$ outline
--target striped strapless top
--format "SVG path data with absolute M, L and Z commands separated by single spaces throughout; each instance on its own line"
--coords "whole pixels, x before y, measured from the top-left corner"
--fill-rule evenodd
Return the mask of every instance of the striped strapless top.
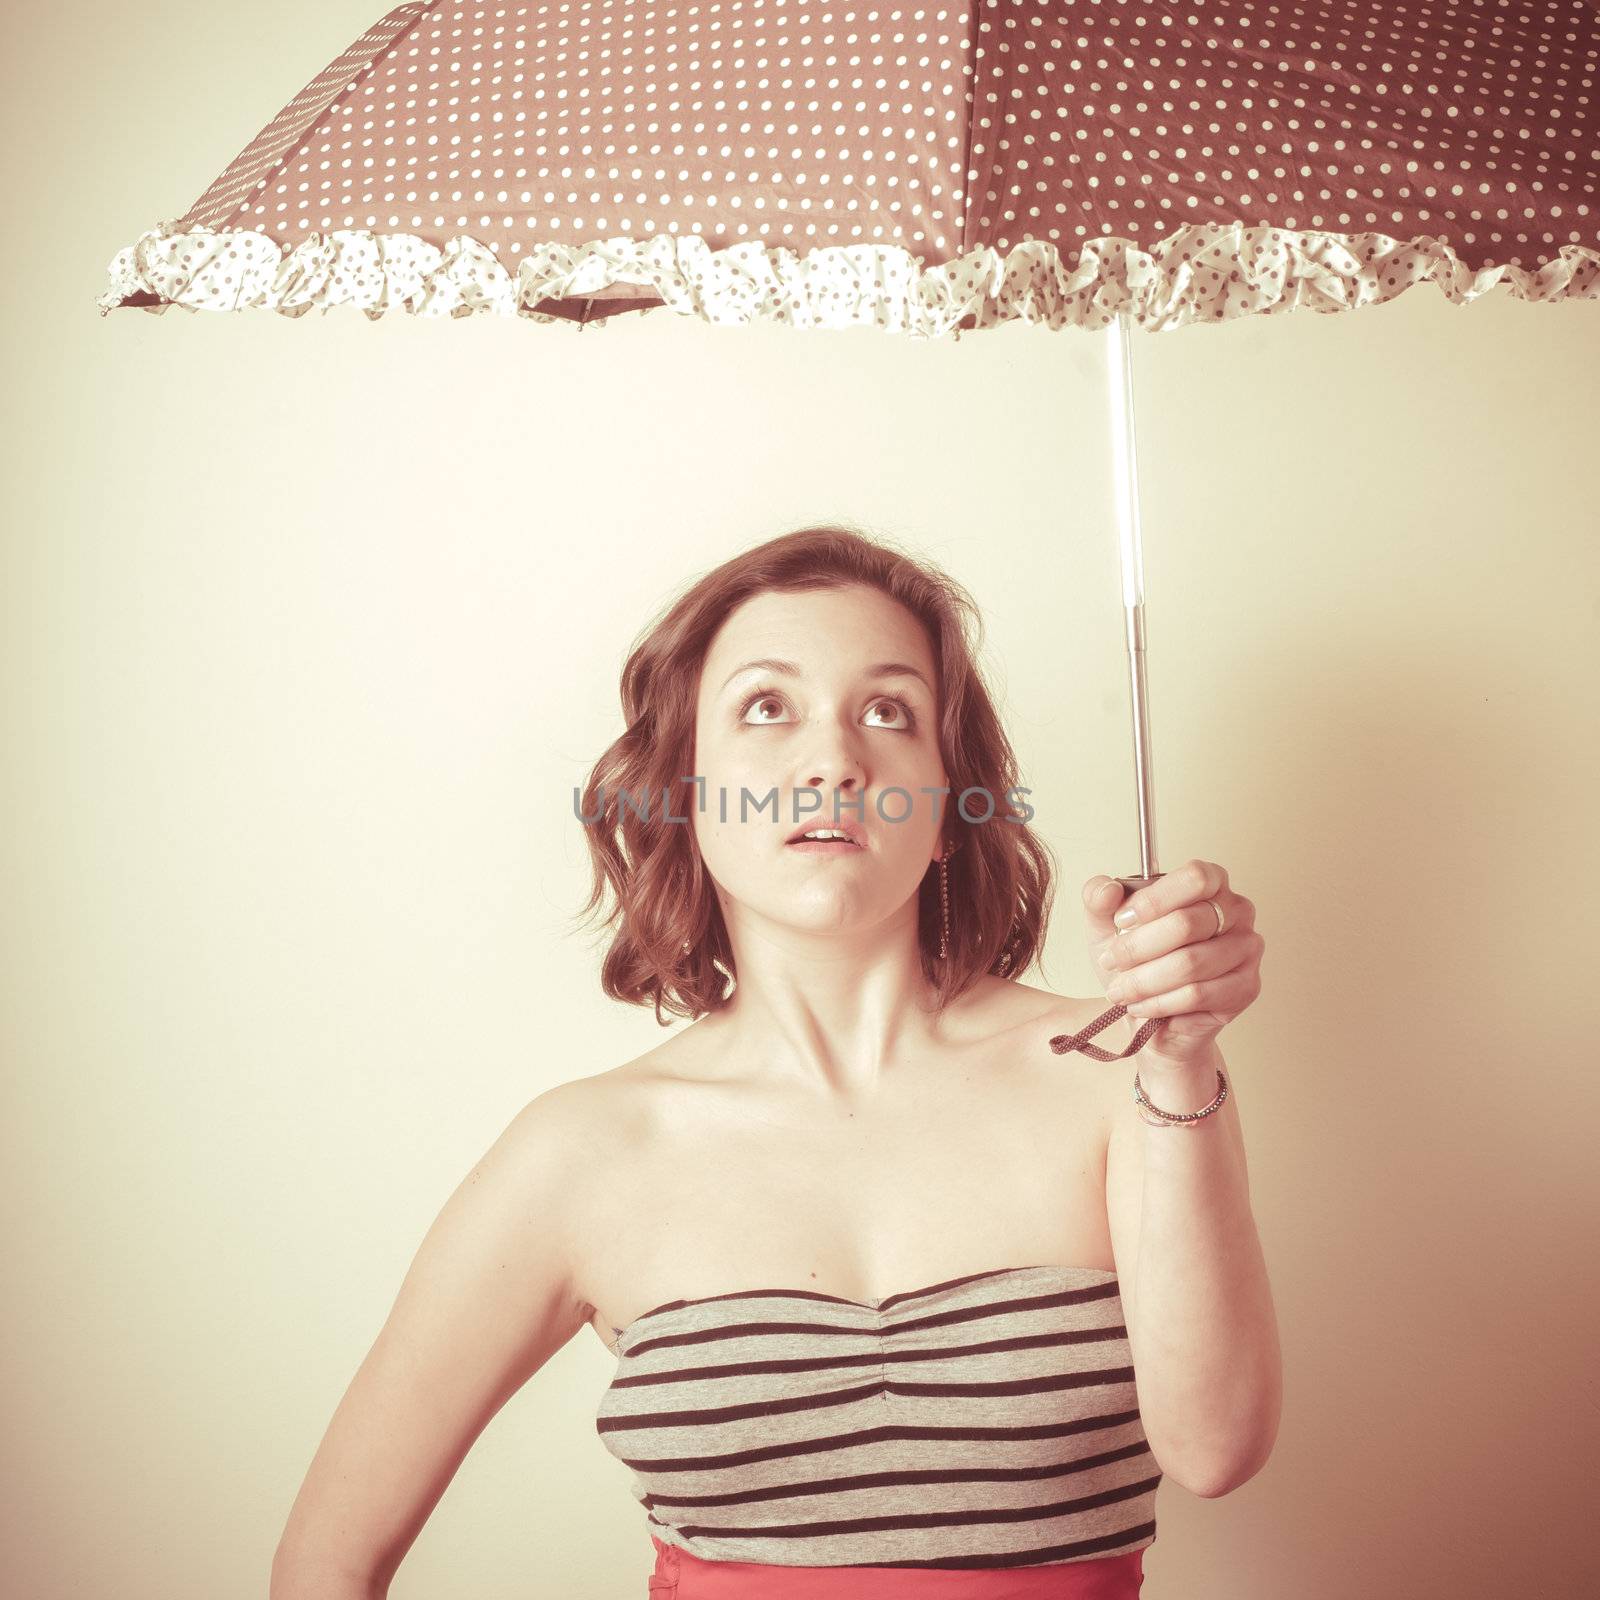
M 704 1559 L 798 1566 L 1018 1567 L 1078 1561 L 1139 1550 L 1155 1541 L 1154 1498 L 1162 1476 L 1142 1429 L 1117 1277 L 1110 1269 L 1039 1265 L 982 1272 L 866 1303 L 799 1289 L 761 1289 L 664 1303 L 616 1331 L 617 1372 L 602 1396 L 596 1424 L 604 1446 L 627 1466 L 654 1538 Z

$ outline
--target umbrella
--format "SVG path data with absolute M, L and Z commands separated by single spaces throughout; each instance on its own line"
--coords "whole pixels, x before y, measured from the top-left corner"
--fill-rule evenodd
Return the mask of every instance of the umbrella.
M 952 337 L 1014 321 L 1104 333 L 1133 725 L 1141 871 L 1119 880 L 1131 891 L 1157 879 L 1130 335 L 1294 310 L 1348 312 L 1428 282 L 1462 305 L 1502 284 L 1526 301 L 1600 298 L 1600 29 L 1593 0 L 1477 0 L 1420 7 L 1387 0 L 1265 10 L 1244 0 L 1167 9 L 1105 0 L 970 0 L 963 4 L 633 8 L 619 0 L 485 8 L 459 0 L 415 0 L 382 17 L 284 107 L 183 216 L 150 229 L 114 257 L 99 308 L 305 311 L 345 306 L 434 317 L 490 313 L 582 328 L 658 306 L 714 323 L 877 328 L 914 337 Z M 1086 1040 L 1120 1010 L 1055 1045 L 1113 1059 Z M 1151 1018 L 1123 1054 L 1133 1053 L 1158 1024 Z

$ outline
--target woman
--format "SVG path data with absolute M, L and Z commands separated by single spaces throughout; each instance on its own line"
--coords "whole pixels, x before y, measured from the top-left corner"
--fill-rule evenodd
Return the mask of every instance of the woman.
M 1136 1596 L 1162 1476 L 1209 1497 L 1259 1471 L 1276 1435 L 1281 1383 L 1275 1316 L 1249 1204 L 1242 1138 L 1214 1035 L 1255 997 L 1263 942 L 1221 868 L 1193 861 L 1131 897 L 1102 875 L 1084 889 L 1091 937 L 1121 1006 L 1063 998 L 1016 981 L 1043 943 L 1052 890 L 1049 851 L 1027 827 L 1011 749 L 975 664 L 970 597 L 948 578 L 848 529 L 813 527 L 749 550 L 699 580 L 637 646 L 623 671 L 624 733 L 596 764 L 579 808 L 596 869 L 590 912 L 608 885 L 617 897 L 601 983 L 610 996 L 694 1019 L 634 1062 L 548 1090 L 523 1109 L 439 1215 L 307 1475 L 274 1564 L 273 1600 L 382 1593 L 471 1443 L 495 1412 L 586 1321 L 619 1358 L 596 1419 L 603 1442 L 630 1467 L 655 1548 L 654 1600 L 928 1597 L 953 1600 Z M 821 827 L 849 836 L 829 844 L 792 838 Z

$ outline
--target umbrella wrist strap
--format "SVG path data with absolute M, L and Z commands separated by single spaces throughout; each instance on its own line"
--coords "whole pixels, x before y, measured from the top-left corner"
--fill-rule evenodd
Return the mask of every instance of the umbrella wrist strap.
M 1126 1047 L 1120 1051 L 1111 1051 L 1093 1043 L 1092 1038 L 1125 1014 L 1127 1008 L 1117 1003 L 1077 1033 L 1061 1033 L 1048 1040 L 1052 1051 L 1058 1054 L 1081 1052 L 1096 1060 L 1109 1062 L 1126 1058 L 1140 1051 L 1159 1026 L 1161 1018 L 1147 1019 L 1138 1029 Z M 1133 1082 L 1133 1097 L 1138 1105 L 1141 1118 L 1151 1126 L 1189 1126 L 1200 1122 L 1217 1112 L 1228 1098 L 1229 1088 L 1225 1073 L 1217 1068 L 1217 1093 L 1211 1102 L 1200 1110 L 1192 1113 L 1174 1113 L 1165 1111 L 1150 1102 L 1136 1070 Z

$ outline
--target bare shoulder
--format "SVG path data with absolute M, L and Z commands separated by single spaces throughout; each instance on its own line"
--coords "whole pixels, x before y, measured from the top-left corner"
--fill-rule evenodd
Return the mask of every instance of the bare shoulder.
M 1058 1053 L 1048 1048 L 1051 1040 L 1084 1032 L 1112 1007 L 1104 998 L 1078 998 L 1009 980 L 999 980 L 1018 993 L 1012 1004 L 1018 1021 L 1013 1025 L 1025 1033 L 1031 1045 L 1036 1040 L 1046 1047 L 1042 1053 L 1030 1050 L 1028 1058 L 1059 1069 L 1064 1068 L 1093 1080 L 1104 1081 L 1112 1064 L 1101 1062 L 1081 1051 L 1070 1050 Z M 1088 1041 L 1113 1054 L 1122 1051 L 1133 1037 L 1133 1021 L 1124 1013 L 1095 1032 Z
M 567 1153 L 563 1165 L 569 1186 L 571 1227 L 576 1261 L 582 1263 L 602 1244 L 619 1217 L 649 1203 L 650 1169 L 643 1158 L 662 1144 L 661 1135 L 684 1118 L 682 1089 L 695 1077 L 694 1052 L 687 1048 L 686 1030 L 679 1030 L 657 1046 L 607 1069 L 553 1086 L 534 1100 L 521 1114 L 542 1124 L 541 1140 L 559 1140 Z
M 511 1118 L 491 1147 L 490 1157 L 513 1187 L 520 1181 L 538 1184 L 548 1197 L 557 1190 L 566 1195 L 576 1187 L 593 1161 L 603 1154 L 603 1140 L 607 1125 L 594 1078 L 582 1078 L 553 1084 L 530 1099 Z
M 589 1156 L 573 1180 L 571 1215 L 575 1286 L 602 1341 L 609 1346 L 612 1323 L 598 1308 L 616 1312 L 639 1303 L 634 1291 L 647 1267 L 641 1265 L 639 1241 L 667 1227 L 694 1207 L 683 1191 L 700 1186 L 695 1177 L 719 1170 L 706 1152 L 717 1143 L 714 1128 L 747 1120 L 740 1104 L 746 1085 L 702 1021 L 679 1027 L 651 1048 L 610 1068 L 565 1085 L 574 1128 L 580 1130 Z M 643 1295 L 647 1304 L 667 1298 L 663 1291 Z
M 601 1198 L 631 1166 L 626 1157 L 640 1114 L 637 1096 L 628 1092 L 626 1070 L 615 1069 L 550 1085 L 525 1103 L 507 1123 L 462 1187 L 493 1188 L 499 1209 L 528 1219 L 552 1262 L 558 1262 L 564 1293 L 575 1308 L 587 1313 L 585 1261 L 592 1246 Z
M 1112 1007 L 1103 997 L 1083 998 L 1058 994 L 1044 989 L 1002 979 L 1019 992 L 1011 1002 L 1018 1019 L 1011 1030 L 1022 1046 L 1007 1052 L 1014 1059 L 1025 1064 L 1044 1100 L 1057 1104 L 1065 1096 L 1076 1111 L 1093 1117 L 1101 1158 L 1115 1128 L 1124 1121 L 1123 1102 L 1132 1103 L 1128 1088 L 1133 1072 L 1133 1058 L 1102 1061 L 1081 1050 L 1055 1051 L 1051 1041 L 1084 1033 Z M 1117 1057 L 1131 1041 L 1137 1024 L 1124 1013 L 1093 1033 L 1087 1041 Z
M 567 1140 L 574 1141 L 591 1160 L 614 1156 L 636 1145 L 659 1114 L 662 1100 L 689 1068 L 690 1053 L 682 1048 L 683 1030 L 651 1049 L 607 1069 L 551 1087 L 524 1110 L 560 1131 Z

